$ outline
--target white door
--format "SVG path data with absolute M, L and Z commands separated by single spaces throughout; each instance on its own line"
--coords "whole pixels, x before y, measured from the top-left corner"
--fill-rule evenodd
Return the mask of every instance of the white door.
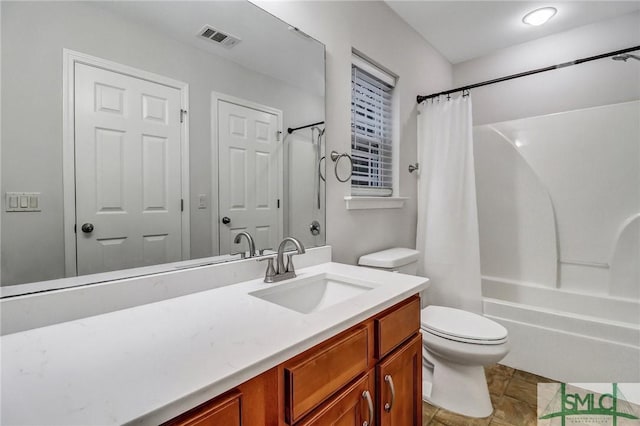
M 282 237 L 282 230 L 279 195 L 282 191 L 282 180 L 280 176 L 282 149 L 278 115 L 272 112 L 251 108 L 218 99 L 219 189 L 219 229 L 220 255 L 247 249 L 246 241 L 242 241 L 242 246 L 234 246 L 233 240 L 238 232 L 247 231 L 255 238 L 256 248 L 275 248 Z
M 181 260 L 181 128 L 180 119 L 181 97 L 178 89 L 76 62 L 74 87 L 75 121 L 76 223 L 77 271 L 78 275 L 135 267 Z

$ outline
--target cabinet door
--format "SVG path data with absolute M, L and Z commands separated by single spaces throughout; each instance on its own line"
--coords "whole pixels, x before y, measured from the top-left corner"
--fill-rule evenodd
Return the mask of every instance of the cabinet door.
M 374 401 L 373 388 L 372 371 L 350 385 L 316 409 L 300 422 L 295 426 L 367 426 L 372 424 L 374 413 Z
M 421 365 L 422 339 L 419 332 L 412 339 L 385 358 L 376 368 L 376 376 L 378 403 L 378 426 L 397 426 L 420 425 L 422 420 L 421 388 L 422 382 L 422 370 Z
M 240 392 L 233 392 L 225 396 L 220 397 L 208 402 L 197 408 L 188 412 L 165 424 L 165 426 L 226 426 L 240 426 L 241 422 L 240 418 L 241 396 Z

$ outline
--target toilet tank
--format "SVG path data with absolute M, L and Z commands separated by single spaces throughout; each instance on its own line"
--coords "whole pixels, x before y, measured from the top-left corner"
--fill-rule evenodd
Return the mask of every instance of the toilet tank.
M 419 251 L 413 249 L 403 248 L 392 248 L 361 256 L 358 262 L 359 266 L 364 266 L 412 275 L 416 275 Z

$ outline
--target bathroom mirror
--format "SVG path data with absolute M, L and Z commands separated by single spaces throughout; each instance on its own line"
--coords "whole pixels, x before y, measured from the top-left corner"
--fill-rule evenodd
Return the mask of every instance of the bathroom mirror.
M 2 141 L 1 283 L 4 296 L 237 259 L 250 254 L 246 237 L 234 238 L 244 230 L 254 237 L 256 254 L 275 249 L 284 236 L 296 236 L 307 248 L 325 244 L 324 149 L 324 45 L 247 1 L 103 1 L 55 2 L 1 1 Z

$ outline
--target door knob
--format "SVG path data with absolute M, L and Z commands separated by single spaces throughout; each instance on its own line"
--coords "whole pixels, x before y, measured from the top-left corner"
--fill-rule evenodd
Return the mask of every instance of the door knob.
M 94 225 L 90 223 L 84 223 L 81 228 L 81 230 L 85 233 L 91 233 L 94 229 Z
M 230 218 L 225 216 L 225 217 L 222 218 L 222 223 L 226 225 L 226 224 L 230 224 L 231 223 L 231 219 Z

